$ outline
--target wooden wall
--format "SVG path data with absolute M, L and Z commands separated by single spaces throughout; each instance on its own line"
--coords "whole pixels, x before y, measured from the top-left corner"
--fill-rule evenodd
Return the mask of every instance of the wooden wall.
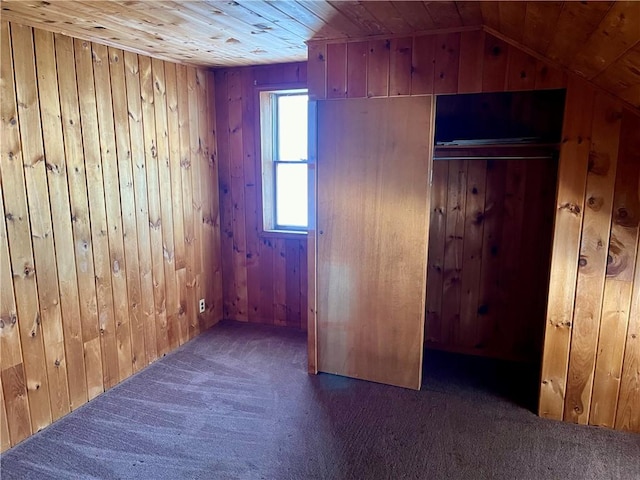
M 185 342 L 222 317 L 222 300 L 215 140 L 212 127 L 214 92 L 205 70 L 181 66 L 28 27 L 1 22 L 1 69 L 2 121 L 0 221 L 1 300 L 0 315 L 1 376 L 0 438 L 3 450 L 43 428 Z M 206 298 L 206 314 L 197 314 L 197 299 Z
M 562 72 L 485 32 L 481 30 L 346 43 L 315 42 L 309 45 L 308 82 L 311 99 L 398 95 L 445 94 L 568 87 L 557 188 L 549 299 L 547 305 L 539 413 L 545 417 L 640 431 L 640 274 L 638 268 L 639 168 L 638 117 L 608 95 L 594 89 L 575 76 L 569 78 Z M 314 284 L 309 282 L 309 330 L 312 337 L 315 326 Z M 308 270 L 315 271 L 314 231 L 310 228 Z M 429 263 L 430 274 L 438 266 Z M 312 351 L 310 369 L 314 370 Z
M 572 78 L 568 86 L 559 174 L 551 277 L 541 381 L 540 414 L 550 418 L 640 432 L 640 258 L 638 251 L 640 210 L 640 117 L 622 107 L 620 103 L 597 91 L 577 78 Z
M 425 337 L 427 347 L 539 363 L 546 306 L 555 195 L 555 180 L 558 162 L 554 159 L 506 160 L 434 160 L 432 185 Z
M 219 173 L 222 262 L 224 282 L 224 317 L 233 320 L 272 324 L 306 329 L 307 293 L 306 236 L 293 235 L 263 234 L 261 230 L 261 183 L 259 117 L 256 86 L 272 86 L 276 88 L 306 87 L 306 63 L 222 69 L 215 71 L 217 141 L 219 156 Z

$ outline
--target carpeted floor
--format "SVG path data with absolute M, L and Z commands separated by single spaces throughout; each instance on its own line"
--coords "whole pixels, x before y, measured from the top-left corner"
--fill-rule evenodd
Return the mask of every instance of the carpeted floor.
M 525 407 L 529 383 L 513 384 L 508 377 L 514 372 L 496 363 L 479 359 L 463 360 L 451 355 L 429 351 L 423 389 L 419 392 L 327 375 L 309 376 L 306 372 L 306 340 L 302 334 L 267 327 L 223 323 L 1 456 L 1 479 L 277 479 L 502 479 L 535 480 L 640 479 L 640 436 L 540 419 Z

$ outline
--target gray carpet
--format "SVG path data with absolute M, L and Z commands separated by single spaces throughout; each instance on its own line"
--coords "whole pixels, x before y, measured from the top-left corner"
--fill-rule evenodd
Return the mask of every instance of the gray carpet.
M 222 323 L 55 424 L 1 455 L 2 479 L 405 479 L 627 479 L 640 480 L 640 436 L 540 419 L 522 405 L 532 381 L 520 385 L 508 381 L 509 371 L 487 360 L 469 359 L 429 351 L 426 361 L 425 386 L 418 392 L 328 375 L 308 376 L 306 372 L 306 342 L 302 334 L 268 327 Z

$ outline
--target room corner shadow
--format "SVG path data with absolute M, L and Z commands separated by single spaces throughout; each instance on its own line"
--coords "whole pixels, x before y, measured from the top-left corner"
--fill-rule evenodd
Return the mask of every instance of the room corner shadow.
M 493 397 L 508 401 L 532 412 L 537 413 L 538 395 L 539 365 L 531 363 L 507 361 L 498 359 L 453 353 L 426 348 L 423 361 L 423 378 L 421 390 L 434 391 L 461 396 L 471 399 L 475 397 Z

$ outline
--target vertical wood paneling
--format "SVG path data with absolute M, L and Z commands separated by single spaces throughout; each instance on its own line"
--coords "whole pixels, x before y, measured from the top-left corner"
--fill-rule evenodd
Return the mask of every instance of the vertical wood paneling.
M 461 284 L 461 296 L 460 319 L 455 337 L 457 343 L 468 347 L 477 346 L 478 338 L 477 319 L 479 288 L 482 260 L 482 242 L 483 238 L 486 182 L 486 161 L 482 160 L 468 162 L 467 175 L 465 216 Z
M 146 184 L 147 178 L 146 173 L 140 85 L 140 75 L 137 55 L 125 51 L 124 56 L 129 123 L 129 129 L 131 141 L 131 156 L 133 167 L 133 180 L 136 210 L 136 217 L 141 294 L 141 308 L 144 327 L 144 339 L 146 356 L 145 365 L 154 361 L 158 356 L 157 351 L 155 315 L 154 306 L 154 294 L 152 276 L 149 218 L 148 195 Z
M 492 92 L 505 90 L 506 75 L 507 71 L 508 51 L 509 47 L 507 43 L 486 33 L 484 45 L 484 59 L 482 73 L 482 92 Z
M 553 200 L 540 185 L 544 178 L 553 180 L 555 162 L 551 160 L 438 160 L 434 162 L 433 188 L 427 283 L 427 305 L 426 346 L 433 348 L 529 362 L 538 361 L 539 341 L 544 315 L 540 308 L 546 301 L 546 286 L 548 271 L 544 266 L 550 256 L 544 242 L 551 238 L 551 226 L 543 222 L 553 209 Z M 444 278 L 439 269 L 444 260 Z M 541 270 L 541 275 L 533 275 L 533 269 Z M 457 199 L 462 191 L 465 195 L 461 202 Z
M 302 328 L 306 328 L 307 279 L 306 274 L 306 238 L 284 238 L 262 233 L 262 212 L 260 208 L 261 181 L 259 116 L 256 86 L 280 88 L 286 86 L 302 88 L 306 86 L 307 72 L 304 63 L 218 70 L 209 77 L 215 83 L 216 101 L 216 125 L 221 232 L 224 317 L 230 319 Z M 329 78 L 340 77 L 342 97 L 345 93 L 347 51 L 345 46 L 328 60 L 323 52 L 321 57 L 309 62 L 309 69 L 323 67 L 322 77 L 326 75 L 324 66 L 340 71 Z M 316 90 L 316 96 L 325 94 Z M 313 95 L 311 83 L 308 91 Z
M 140 91 L 142 110 L 142 120 L 145 163 L 147 198 L 148 202 L 149 234 L 151 249 L 151 274 L 153 289 L 156 343 L 158 356 L 162 356 L 168 352 L 168 335 L 166 301 L 165 281 L 163 260 L 164 256 L 163 245 L 163 220 L 171 223 L 171 218 L 163 219 L 162 214 L 160 200 L 159 169 L 158 148 L 157 144 L 155 118 L 154 113 L 156 109 L 154 102 L 152 67 L 151 59 L 140 55 L 138 59 L 140 78 Z
M 9 448 L 11 444 L 10 435 L 9 433 L 7 416 L 4 399 L 4 390 L 2 385 L 1 376 L 0 377 L 0 451 L 3 451 Z
M 435 36 L 429 35 L 414 37 L 412 53 L 412 80 L 411 95 L 426 94 L 432 94 L 434 82 L 434 64 Z
M 24 172 L 29 209 L 29 216 L 35 264 L 35 274 L 38 287 L 38 299 L 40 311 L 38 321 L 41 326 L 45 352 L 45 365 L 49 386 L 49 399 L 53 421 L 69 412 L 69 396 L 61 312 L 54 241 L 50 205 L 46 175 L 47 161 L 44 150 L 43 135 L 37 84 L 33 32 L 31 28 L 11 25 L 13 55 L 21 60 L 14 63 L 16 90 Z
M 240 71 L 236 70 L 231 72 L 228 77 L 228 113 L 230 176 L 231 196 L 233 204 L 232 213 L 233 253 L 233 263 L 236 299 L 236 320 L 243 321 L 248 321 L 247 263 L 246 252 L 246 236 L 243 155 L 243 138 L 242 119 L 243 115 L 242 104 L 242 91 Z
M 450 342 L 455 329 L 459 328 L 460 318 L 461 276 L 463 261 L 463 254 L 465 219 L 465 212 L 467 187 L 468 162 L 454 160 L 449 162 L 449 172 L 447 189 L 448 195 L 447 201 L 445 235 L 442 298 L 442 318 L 440 339 L 444 343 Z
M 618 155 L 611 227 L 601 321 L 593 383 L 592 406 L 589 420 L 589 424 L 613 427 L 615 422 L 617 404 L 632 297 L 635 262 L 638 240 L 638 228 L 640 224 L 640 140 L 637 135 L 640 130 L 640 118 L 625 110 L 623 114 L 620 129 L 620 144 Z
M 47 173 L 54 233 L 63 323 L 66 360 L 68 370 L 70 407 L 73 409 L 87 402 L 87 392 L 80 312 L 75 258 L 73 252 L 68 246 L 73 244 L 73 239 L 65 158 L 56 67 L 54 40 L 52 33 L 35 30 L 36 53 L 43 136 L 47 165 Z
M 374 40 L 369 42 L 368 47 L 369 49 L 367 61 L 367 97 L 385 97 L 389 95 L 390 50 L 391 40 Z
M 189 146 L 191 158 L 190 179 L 190 184 L 192 192 L 192 203 L 189 207 L 193 218 L 192 265 L 190 282 L 193 286 L 190 295 L 190 303 L 195 305 L 203 298 L 201 281 L 202 267 L 201 257 L 202 249 L 202 197 L 200 181 L 201 175 L 201 165 L 202 145 L 200 141 L 199 126 L 199 116 L 197 98 L 197 73 L 195 68 L 187 67 L 187 85 L 189 113 Z M 200 333 L 201 327 L 200 313 L 197 309 L 194 316 L 189 318 L 189 332 L 191 337 Z M 187 272 L 191 271 L 188 264 Z M 206 311 L 206 297 L 204 302 Z
M 198 201 L 188 209 L 198 211 L 198 227 L 187 241 L 199 244 L 198 273 L 205 271 L 204 259 L 219 258 L 218 229 L 203 225 L 217 216 L 217 164 L 207 156 L 215 150 L 215 134 L 209 134 L 206 117 L 215 113 L 204 71 L 199 82 L 193 82 L 191 96 L 186 75 L 179 79 L 174 65 L 60 35 L 1 22 L 2 114 L 0 263 L 2 280 L 0 393 L 1 449 L 8 448 L 89 400 L 191 337 L 180 329 L 180 312 L 188 309 L 197 325 L 196 304 L 186 305 L 187 277 L 175 266 L 175 239 L 185 245 L 183 226 L 174 229 L 175 184 L 180 185 L 180 200 L 185 190 Z M 211 275 L 200 275 L 200 289 L 210 298 L 222 298 L 222 288 L 215 261 L 211 260 Z M 211 307 L 199 319 L 205 328 L 221 318 L 221 310 Z M 198 162 L 198 173 L 183 180 L 181 165 Z M 180 127 L 186 132 L 186 149 L 181 149 Z M 185 98 L 183 116 L 179 115 L 178 98 Z M 196 133 L 191 146 L 189 132 Z
M 587 176 L 586 195 L 587 201 L 585 207 L 576 293 L 576 303 L 573 315 L 573 326 L 564 416 L 564 420 L 584 424 L 588 423 L 591 399 L 593 377 L 602 306 L 603 292 L 608 251 L 605 247 L 609 242 L 611 216 L 620 128 L 621 111 L 616 104 L 602 95 L 596 95 L 593 113 L 594 118 L 589 167 Z
M 427 278 L 428 284 L 426 300 L 426 316 L 425 337 L 427 341 L 441 342 L 442 317 L 442 295 L 444 264 L 445 235 L 447 204 L 447 188 L 449 172 L 449 162 L 443 161 L 433 161 L 431 196 L 431 209 L 429 231 L 429 245 Z
M 109 48 L 109 56 L 111 85 L 118 165 L 118 174 L 120 189 L 122 224 L 122 232 L 124 244 L 125 265 L 129 266 L 126 270 L 128 305 L 131 342 L 132 368 L 133 372 L 139 371 L 146 363 L 144 331 L 144 320 L 141 308 L 141 289 L 139 268 L 130 268 L 139 264 L 134 186 L 133 181 L 133 170 L 128 122 L 129 119 L 127 105 L 124 63 L 124 53 L 120 50 Z
M 481 269 L 477 313 L 478 331 L 478 348 L 489 350 L 493 349 L 507 351 L 508 347 L 503 349 L 504 345 L 499 334 L 501 321 L 504 317 L 502 303 L 503 299 L 500 264 L 503 249 L 510 240 L 502 235 L 503 227 L 505 223 L 505 196 L 508 162 L 488 159 L 487 164 L 485 199 L 483 217 L 484 226 L 483 231 Z
M 311 100 L 325 99 L 327 94 L 327 68 L 326 64 L 327 50 L 327 44 L 323 43 L 311 43 L 308 48 L 308 86 L 309 96 Z
M 617 409 L 615 429 L 640 432 L 640 395 L 640 238 L 637 248 L 633 296 L 629 319 L 629 325 L 627 333 L 622 376 L 620 383 L 620 390 Z
M 458 77 L 460 46 L 460 33 L 452 33 L 448 34 L 437 35 L 435 41 L 435 62 L 434 93 L 438 94 L 451 93 L 456 93 L 458 86 Z
M 158 177 L 160 197 L 160 210 L 162 221 L 163 271 L 165 282 L 165 296 L 168 350 L 172 350 L 179 345 L 178 324 L 179 295 L 176 287 L 177 283 L 175 261 L 173 206 L 172 202 L 175 196 L 172 190 L 167 112 L 167 102 L 165 72 L 164 62 L 153 58 L 152 63 L 153 104 L 155 117 Z
M 327 98 L 342 98 L 346 97 L 347 91 L 347 45 L 343 43 L 327 44 Z
M 185 261 L 184 272 L 178 269 L 178 274 L 185 278 L 184 295 L 186 306 L 186 314 L 181 317 L 181 326 L 185 340 L 190 339 L 194 333 L 194 326 L 197 316 L 198 308 L 197 304 L 194 266 L 195 258 L 195 222 L 193 210 L 193 197 L 191 168 L 193 160 L 190 145 L 190 108 L 188 94 L 188 81 L 187 68 L 182 65 L 177 66 L 178 102 L 179 148 L 181 187 L 183 196 L 182 201 L 184 229 Z
M 97 299 L 88 197 L 81 128 L 73 39 L 60 35 L 55 36 L 57 66 L 66 160 L 74 240 L 74 252 L 75 256 L 85 361 L 87 389 L 89 400 L 104 391 L 103 370 L 98 321 Z
M 347 97 L 352 98 L 359 98 L 366 97 L 367 91 L 367 71 L 368 43 L 366 42 L 347 43 Z M 311 92 L 311 81 L 309 89 Z
M 126 378 L 132 374 L 131 340 L 127 298 L 126 269 L 122 231 L 122 215 L 119 195 L 110 195 L 105 192 L 119 192 L 119 183 L 113 107 L 112 101 L 108 52 L 107 47 L 100 45 L 92 45 L 92 56 L 94 63 L 94 73 L 101 153 L 101 161 L 105 194 L 111 273 L 111 279 L 114 307 L 114 331 L 117 350 L 118 379 Z
M 542 368 L 539 412 L 543 416 L 560 420 L 563 416 L 572 324 L 579 257 L 579 251 L 584 209 L 586 182 L 591 132 L 591 117 L 594 93 L 592 89 L 578 79 L 571 79 L 568 86 L 564 118 L 563 141 L 561 148 L 552 262 Z
M 485 32 L 481 31 L 470 31 L 460 33 L 460 50 L 458 80 L 457 93 L 476 93 L 482 91 L 482 77 L 477 73 L 482 71 L 483 67 L 483 53 Z
M 547 308 L 539 412 L 541 416 L 570 421 L 596 423 L 633 431 L 640 430 L 638 355 L 638 280 L 629 273 L 624 281 L 607 275 L 608 293 L 604 293 L 605 277 L 606 261 L 632 263 L 637 247 L 629 247 L 636 237 L 629 227 L 609 226 L 630 215 L 625 206 L 621 214 L 611 211 L 614 196 L 621 187 L 612 184 L 619 161 L 616 151 L 640 151 L 629 134 L 617 136 L 621 103 L 599 93 L 594 106 L 594 90 L 576 77 L 518 50 L 488 33 L 462 32 L 460 36 L 457 82 L 453 94 L 480 90 L 488 92 L 568 88 L 559 168 L 556 173 L 553 162 L 546 162 L 544 169 L 488 170 L 477 321 L 480 332 L 492 332 L 493 339 L 479 337 L 478 349 L 492 349 L 498 339 L 514 337 L 512 355 L 528 342 L 524 356 L 533 356 L 541 327 L 530 320 Z M 427 292 L 427 343 L 433 346 L 451 341 L 452 327 L 459 323 L 466 197 L 458 208 L 462 186 L 455 176 L 462 174 L 465 185 L 467 168 L 449 161 L 442 279 L 441 298 Z M 437 63 L 443 52 L 437 52 L 436 35 L 421 35 L 413 38 L 411 73 L 411 95 L 432 94 L 438 79 Z M 522 271 L 532 275 L 531 282 L 549 286 L 549 300 L 527 298 L 518 303 L 519 292 L 513 294 L 503 285 L 517 277 L 518 250 L 536 247 L 536 239 L 532 238 L 539 230 L 554 228 L 554 240 L 551 246 L 538 244 L 533 255 L 522 260 Z M 522 197 L 525 204 L 535 197 L 536 209 L 550 202 L 555 195 L 556 209 L 554 217 L 530 216 L 513 198 Z M 500 29 L 499 6 L 486 1 L 480 7 L 486 24 Z M 512 325 L 495 323 L 494 312 L 505 310 L 512 316 L 527 310 L 525 319 Z M 381 76 L 368 66 L 365 79 L 358 82 L 377 85 L 389 81 L 388 72 L 383 69 Z M 309 85 L 315 85 L 325 77 L 324 63 L 314 62 Z M 590 411 L 590 389 L 598 390 L 599 414 Z M 552 252 L 551 272 L 541 267 L 550 248 Z M 595 386 L 595 356 L 601 357 L 598 386 Z M 616 241 L 611 241 L 613 255 L 605 248 L 612 231 L 617 230 Z M 527 9 L 523 39 L 536 36 L 527 30 L 530 5 Z M 518 223 L 496 232 L 493 223 Z M 628 126 L 638 121 L 632 112 L 625 112 Z M 327 44 L 313 42 L 313 51 L 323 51 Z M 525 175 L 526 182 L 512 183 L 516 175 Z M 438 278 L 432 271 L 439 262 L 430 262 L 430 278 Z M 598 326 L 601 316 L 607 315 L 606 327 Z M 356 70 L 347 54 L 347 71 Z M 531 21 L 540 21 L 536 7 Z M 498 273 L 485 262 L 496 262 Z M 540 43 L 557 43 L 557 38 L 552 41 L 541 38 Z M 513 231 L 519 240 L 510 246 Z M 484 37 L 482 46 L 471 38 Z M 502 205 L 498 212 L 492 207 L 497 201 Z M 356 43 L 347 42 L 347 52 Z M 436 320 L 435 313 L 439 308 L 441 318 Z M 624 176 L 634 179 L 635 171 Z M 558 6 L 554 5 L 555 17 L 559 14 Z M 431 242 L 431 252 L 439 244 Z M 624 237 L 622 249 L 618 236 Z M 551 180 L 557 175 L 557 187 Z
M 403 38 L 395 38 L 391 40 L 390 51 L 390 75 L 389 96 L 409 95 L 411 92 L 411 75 L 412 51 L 413 37 L 405 37 Z
M 115 335 L 114 310 L 106 210 L 106 201 L 103 180 L 96 96 L 93 71 L 92 51 L 90 42 L 74 40 L 76 64 L 76 73 L 78 80 L 78 93 L 83 142 L 90 216 L 91 238 L 93 248 L 94 268 L 97 298 L 98 326 L 100 334 L 103 380 L 105 389 L 112 388 L 119 380 L 117 350 Z
M 507 80 L 507 90 L 533 90 L 536 84 L 537 60 L 514 46 L 510 45 L 508 49 Z
M 31 434 L 31 425 L 25 375 L 22 357 L 22 352 L 16 306 L 13 288 L 11 284 L 11 268 L 9 254 L 8 238 L 5 223 L 0 221 L 0 281 L 4 287 L 0 292 L 0 320 L 2 324 L 2 329 L 0 337 L 0 344 L 2 354 L 0 358 L 0 401 L 2 403 L 0 411 L 2 424 L 0 432 L 0 449 L 5 450 L 12 444 L 18 443 Z M 0 215 L 5 218 L 5 214 L 3 197 L 0 191 Z M 3 24 L 2 41 L 8 40 L 5 29 Z M 3 127 L 2 134 L 7 133 Z M 5 391 L 9 392 L 5 398 Z

